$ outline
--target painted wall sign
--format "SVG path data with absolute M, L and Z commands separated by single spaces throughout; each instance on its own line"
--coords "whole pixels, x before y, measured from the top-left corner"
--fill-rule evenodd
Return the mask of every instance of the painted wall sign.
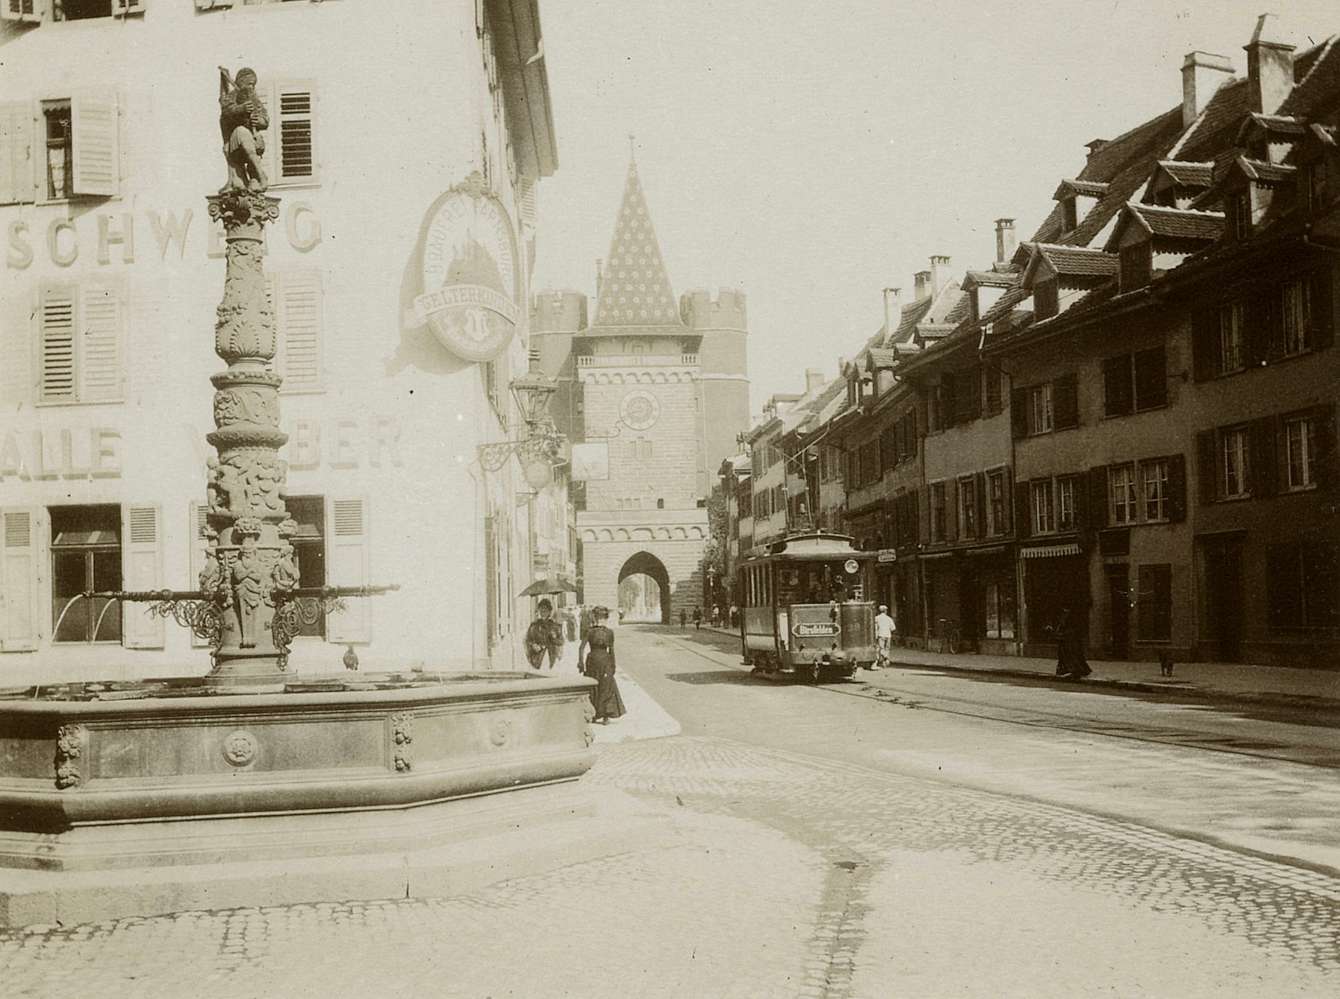
M 463 185 L 448 192 L 434 207 L 424 239 L 421 294 L 414 300 L 414 313 L 426 321 L 446 349 L 469 361 L 483 362 L 496 358 L 509 344 L 519 321 L 517 253 L 511 220 L 503 206 L 485 190 L 482 180 L 476 173 Z
M 609 457 L 608 442 L 601 441 L 575 444 L 571 445 L 571 480 L 575 482 L 598 481 L 609 480 Z
M 6 268 L 21 271 L 33 265 L 39 247 L 54 265 L 67 268 L 81 258 L 94 259 L 98 265 L 130 264 L 147 259 L 163 261 L 185 259 L 196 215 L 190 207 L 180 212 L 152 210 L 137 212 L 92 213 L 72 218 L 57 215 L 46 222 L 18 218 L 8 224 L 6 239 Z M 299 252 L 308 252 L 321 243 L 323 229 L 315 207 L 307 201 L 293 201 L 284 204 L 284 230 L 289 245 Z M 225 252 L 221 223 L 212 225 L 205 219 L 193 228 L 197 233 L 205 232 L 203 250 L 208 258 L 222 258 Z
M 121 436 L 119 430 L 103 427 L 88 429 L 48 429 L 26 432 L 0 431 L 0 481 L 12 478 L 28 481 L 37 480 L 103 478 L 120 478 L 122 469 Z

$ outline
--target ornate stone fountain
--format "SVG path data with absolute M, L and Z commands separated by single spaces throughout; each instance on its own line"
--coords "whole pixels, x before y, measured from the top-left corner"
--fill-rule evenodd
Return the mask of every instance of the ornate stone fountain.
M 563 844 L 562 822 L 584 809 L 570 784 L 592 764 L 589 681 L 523 673 L 376 673 L 374 669 L 299 679 L 285 669 L 300 597 L 328 601 L 369 596 L 393 587 L 301 588 L 284 499 L 285 465 L 279 457 L 279 377 L 271 368 L 276 342 L 264 275 L 262 228 L 279 215 L 255 154 L 257 136 L 268 124 L 241 71 L 221 96 L 230 183 L 208 201 L 211 217 L 223 222 L 227 244 L 225 284 L 215 330 L 215 350 L 228 367 L 216 375 L 208 482 L 210 555 L 196 590 L 103 594 L 126 601 L 125 611 L 169 614 L 212 642 L 213 663 L 209 675 L 132 683 L 75 683 L 0 693 L 0 925 L 97 919 L 124 914 L 329 898 L 393 897 L 471 884 L 471 871 L 494 870 L 504 854 L 542 861 L 540 841 Z

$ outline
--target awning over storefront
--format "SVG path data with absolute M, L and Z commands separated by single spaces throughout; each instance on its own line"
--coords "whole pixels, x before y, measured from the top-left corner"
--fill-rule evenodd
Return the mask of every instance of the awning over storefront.
M 1076 543 L 1061 544 L 1021 549 L 1020 554 L 1022 558 L 1029 559 L 1068 556 L 1081 554 L 1081 547 Z
M 968 549 L 964 553 L 969 556 L 991 556 L 1003 554 L 1007 551 L 1007 546 L 1002 544 Z

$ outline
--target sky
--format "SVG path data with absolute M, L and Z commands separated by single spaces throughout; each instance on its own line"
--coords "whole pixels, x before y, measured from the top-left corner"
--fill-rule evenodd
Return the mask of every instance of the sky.
M 897 286 L 910 301 L 914 272 L 928 268 L 931 254 L 949 255 L 954 274 L 990 264 L 995 252 L 994 219 L 1012 216 L 1022 241 L 1047 214 L 1057 182 L 1080 171 L 1090 139 L 1111 138 L 1181 103 L 1181 61 L 1193 49 L 1226 55 L 1245 76 L 1245 46 L 1262 11 L 1278 11 L 1283 36 L 1301 49 L 1340 31 L 1336 0 L 1169 0 L 539 0 L 560 167 L 540 184 L 535 289 L 572 288 L 594 296 L 595 261 L 606 256 L 632 145 L 673 289 L 740 287 L 748 294 L 751 392 L 755 413 L 772 393 L 802 391 L 806 367 L 836 375 L 840 357 L 854 354 L 883 321 L 882 288 Z

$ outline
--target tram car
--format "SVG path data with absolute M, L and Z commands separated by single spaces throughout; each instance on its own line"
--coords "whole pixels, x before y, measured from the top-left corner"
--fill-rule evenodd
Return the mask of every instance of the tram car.
M 872 665 L 876 657 L 874 582 L 875 553 L 856 550 L 850 537 L 824 532 L 800 533 L 765 546 L 762 552 L 739 563 L 738 589 L 742 595 L 741 636 L 743 661 L 769 678 L 791 675 L 806 682 L 851 677 L 859 667 Z

